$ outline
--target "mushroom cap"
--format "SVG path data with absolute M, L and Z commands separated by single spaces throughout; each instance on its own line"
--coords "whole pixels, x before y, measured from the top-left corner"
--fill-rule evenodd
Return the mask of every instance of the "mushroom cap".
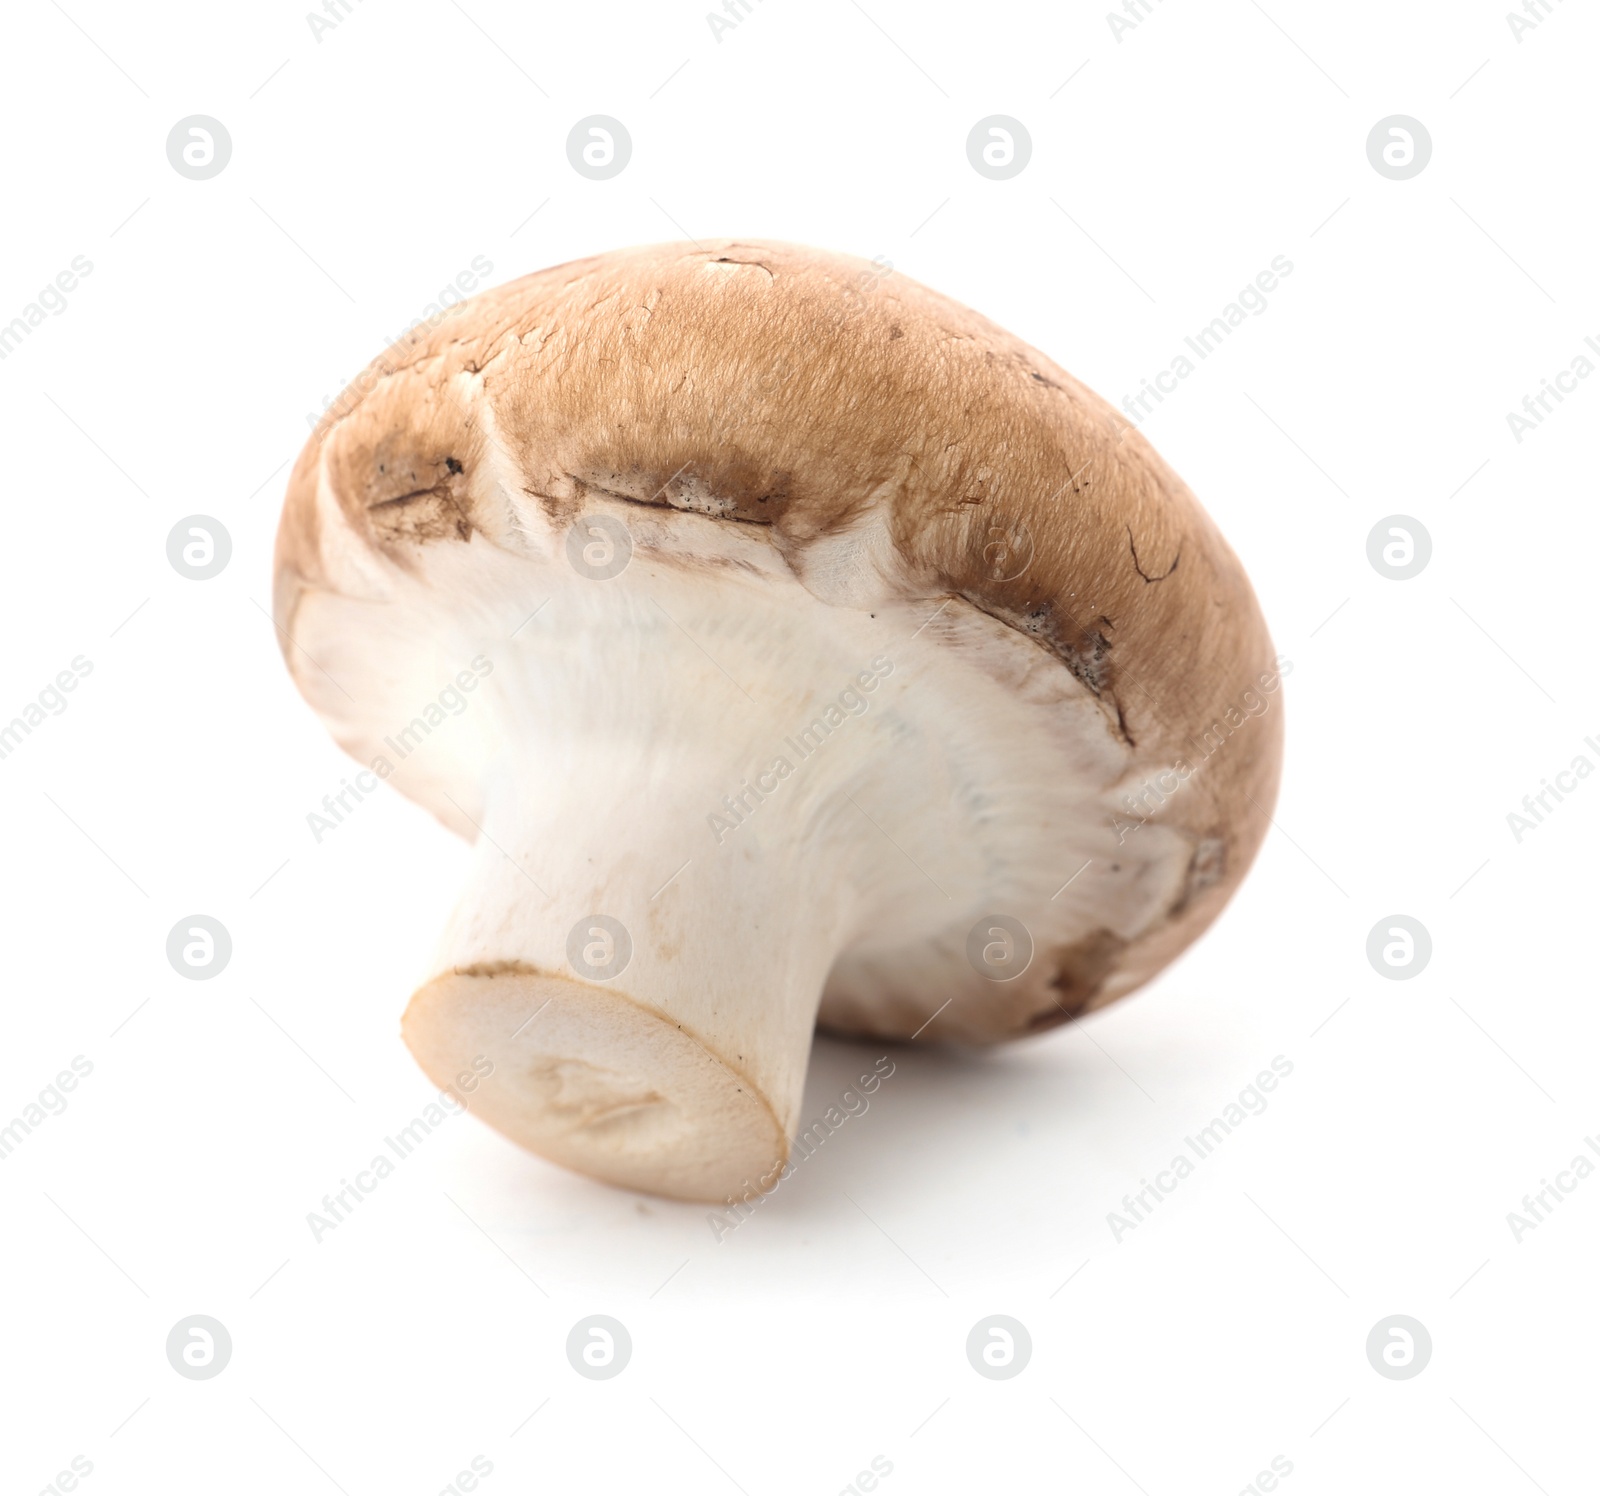
M 1098 848 L 1079 891 L 1111 876 L 1119 854 L 1143 869 L 1138 900 L 1107 893 L 1099 914 L 1059 929 L 1035 929 L 1036 953 L 1023 977 L 996 984 L 955 958 L 940 966 L 865 956 L 841 963 L 822 993 L 821 1024 L 846 1034 L 988 1043 L 1044 1029 L 1129 993 L 1171 961 L 1213 921 L 1252 863 L 1276 796 L 1283 730 L 1274 651 L 1246 573 L 1194 496 L 1128 421 L 1052 361 L 968 308 L 866 260 L 787 244 L 736 240 L 633 248 L 552 267 L 477 296 L 389 347 L 329 410 L 294 467 L 276 546 L 275 615 L 288 668 L 343 747 L 370 763 L 395 720 L 329 682 L 342 631 L 363 630 L 368 642 L 344 654 L 344 668 L 373 669 L 382 649 L 404 650 L 427 630 L 399 616 L 406 598 L 454 589 L 470 607 L 475 567 L 502 577 L 533 555 L 549 566 L 569 525 L 597 508 L 627 516 L 637 556 L 747 583 L 767 566 L 827 608 L 927 618 L 923 642 L 1040 708 L 1017 755 L 1097 780 Z M 457 777 L 422 772 L 392 781 L 463 835 L 475 838 L 482 791 L 470 766 Z M 959 999 L 928 1022 L 945 988 Z

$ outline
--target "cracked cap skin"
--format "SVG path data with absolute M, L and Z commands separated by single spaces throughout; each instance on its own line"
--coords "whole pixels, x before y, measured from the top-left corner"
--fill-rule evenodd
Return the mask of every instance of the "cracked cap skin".
M 731 527 L 769 547 L 811 596 L 834 608 L 863 610 L 924 603 L 932 641 L 958 648 L 984 629 L 1027 641 L 1030 664 L 1007 664 L 1021 691 L 1075 699 L 1116 767 L 1103 784 L 1105 814 L 1131 858 L 1159 839 L 1172 872 L 1155 912 L 1043 940 L 1028 976 L 1000 987 L 968 973 L 950 979 L 957 999 L 929 1024 L 927 993 L 826 989 L 820 1022 L 842 1033 L 987 1043 L 1040 1030 L 1101 1006 L 1146 982 L 1209 926 L 1245 875 L 1269 823 L 1279 776 L 1283 718 L 1272 645 L 1244 569 L 1190 491 L 1123 416 L 1049 359 L 963 305 L 861 259 L 777 242 L 733 240 L 627 249 L 543 270 L 478 296 L 388 348 L 329 411 L 294 468 L 277 545 L 275 607 L 285 654 L 303 692 L 334 726 L 324 687 L 293 645 L 307 599 L 349 589 L 351 536 L 369 572 L 426 577 L 437 547 L 518 549 L 532 523 L 558 534 L 596 506 L 639 520 Z M 659 553 L 709 574 L 744 563 L 665 539 Z M 469 839 L 476 830 L 436 794 L 407 790 Z M 335 736 L 363 758 L 372 740 L 344 722 Z M 1137 801 L 1138 787 L 1163 773 L 1180 787 Z M 1097 858 L 1081 872 L 1088 886 L 1109 872 Z

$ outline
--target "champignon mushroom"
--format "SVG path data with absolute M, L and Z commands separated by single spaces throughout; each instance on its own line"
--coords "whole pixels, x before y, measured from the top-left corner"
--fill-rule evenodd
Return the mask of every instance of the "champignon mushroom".
M 344 749 L 475 845 L 468 888 L 403 1019 L 404 1040 L 435 1083 L 493 1066 L 467 1102 L 479 1117 L 534 1152 L 609 1182 L 672 1196 L 717 1200 L 770 1188 L 785 1174 L 814 1027 L 880 1040 L 987 1044 L 1044 1030 L 1128 994 L 1172 960 L 1214 919 L 1253 859 L 1276 793 L 1282 727 L 1273 650 L 1244 570 L 1190 492 L 1128 423 L 1063 369 L 973 312 L 881 266 L 791 245 L 744 241 L 631 249 L 548 269 L 477 297 L 389 348 L 330 410 L 295 465 L 277 542 L 275 616 L 296 685 Z

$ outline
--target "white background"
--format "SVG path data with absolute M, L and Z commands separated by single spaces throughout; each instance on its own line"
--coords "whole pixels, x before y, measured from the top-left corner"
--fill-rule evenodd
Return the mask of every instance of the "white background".
M 487 1490 L 839 1492 L 881 1455 L 887 1492 L 1239 1493 L 1281 1455 L 1289 1493 L 1592 1490 L 1598 1181 L 1586 1181 L 1519 1243 L 1505 1218 L 1600 1132 L 1592 944 L 1597 778 L 1516 842 L 1505 817 L 1600 735 L 1593 676 L 1596 378 L 1518 444 L 1505 416 L 1596 337 L 1594 13 L 1571 0 L 1517 41 L 1499 4 L 1165 0 L 1118 42 L 1097 4 L 936 8 L 903 0 L 764 0 L 717 42 L 696 2 L 530 8 L 499 0 L 363 0 L 318 43 L 298 6 L 16 0 L 5 8 L 3 322 L 80 254 L 94 271 L 0 366 L 5 542 L 0 548 L 0 719 L 8 720 L 79 654 L 94 670 L 0 768 L 5 964 L 0 1123 L 82 1054 L 94 1073 L 1 1164 L 0 1475 L 6 1491 L 41 1492 L 79 1455 L 90 1492 L 440 1493 L 481 1455 Z M 284 481 L 313 414 L 478 254 L 496 281 L 624 244 L 723 234 L 776 237 L 874 256 L 992 316 L 1119 403 L 1278 254 L 1295 266 L 1277 292 L 1144 426 L 1245 559 L 1291 673 L 1285 789 L 1258 865 L 1216 928 L 1150 989 L 1083 1024 L 988 1055 L 906 1051 L 871 1106 L 720 1245 L 699 1208 L 624 1194 L 546 1166 L 467 1117 L 452 1121 L 320 1245 L 305 1216 L 430 1099 L 397 1026 L 469 856 L 422 811 L 386 792 L 317 845 L 305 818 L 351 769 L 291 688 L 268 620 L 270 552 Z M 1256 1115 L 1119 1244 L 1106 1216 L 1278 1054 L 1295 1068 Z M 629 1327 L 634 1359 L 614 1381 L 582 1380 L 564 1358 L 568 1328 L 595 1312 Z M 611 182 L 582 180 L 564 154 L 570 125 L 597 112 L 626 122 L 634 158 Z M 214 981 L 183 981 L 164 956 L 168 929 L 198 911 L 231 930 L 233 960 Z M 197 1312 L 229 1327 L 233 1360 L 214 1381 L 180 1379 L 163 1354 L 169 1328 Z M 167 531 L 194 512 L 220 518 L 235 542 L 226 572 L 197 584 L 167 564 Z M 967 1330 L 997 1312 L 1029 1327 L 1033 1360 L 1014 1380 L 983 1380 L 964 1358 Z M 971 124 L 999 112 L 1026 123 L 1034 156 L 1014 180 L 985 181 L 964 153 Z M 225 122 L 234 156 L 214 180 L 186 181 L 166 161 L 168 129 L 196 112 Z M 1398 912 L 1428 927 L 1434 956 L 1413 981 L 1384 981 L 1365 957 L 1368 930 Z M 1429 1327 L 1433 1359 L 1414 1380 L 1380 1378 L 1363 1350 L 1374 1323 L 1398 1312 Z M 1426 123 L 1434 156 L 1413 180 L 1387 181 L 1366 160 L 1368 130 L 1395 112 Z M 1413 581 L 1378 576 L 1365 537 L 1397 512 L 1428 528 L 1433 560 Z M 807 1092 L 813 1114 L 876 1055 L 822 1041 Z

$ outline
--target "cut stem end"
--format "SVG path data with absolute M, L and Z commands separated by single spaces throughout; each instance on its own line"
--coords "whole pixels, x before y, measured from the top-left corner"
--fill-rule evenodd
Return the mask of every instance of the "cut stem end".
M 749 1079 L 680 1026 L 623 993 L 511 962 L 495 967 L 449 971 L 431 980 L 413 995 L 402 1021 L 404 1040 L 431 1081 L 459 1092 L 457 1077 L 491 1069 L 462 1101 L 475 1115 L 525 1148 L 569 1168 L 618 1186 L 683 1199 L 721 1202 L 772 1187 L 788 1154 L 787 1140 L 768 1100 Z

